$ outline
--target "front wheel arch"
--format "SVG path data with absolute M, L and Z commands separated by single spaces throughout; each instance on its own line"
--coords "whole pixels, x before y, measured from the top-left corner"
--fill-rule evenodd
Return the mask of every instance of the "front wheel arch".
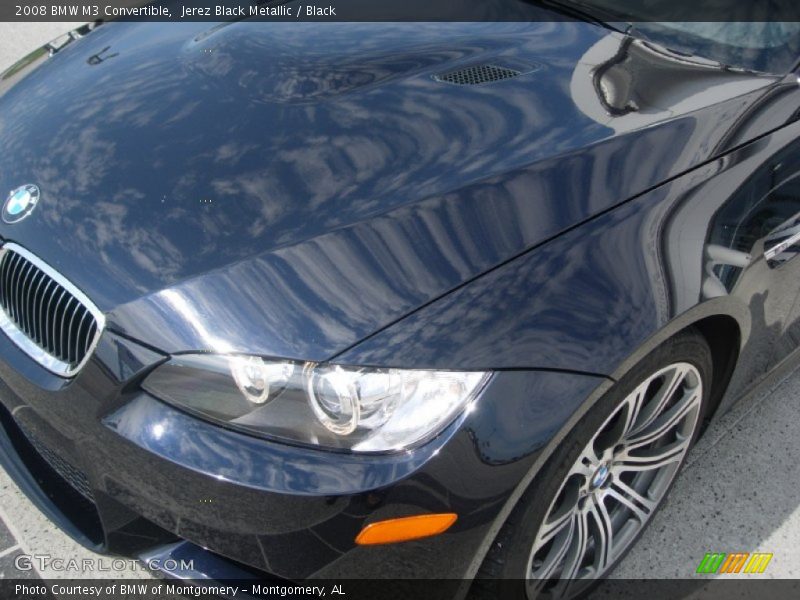
M 496 537 L 537 474 L 551 458 L 566 437 L 590 409 L 620 380 L 647 355 L 671 339 L 688 332 L 695 331 L 702 335 L 711 348 L 714 372 L 708 409 L 704 417 L 705 425 L 714 417 L 725 395 L 738 359 L 743 342 L 749 334 L 750 324 L 749 310 L 731 297 L 720 297 L 708 301 L 694 307 L 652 335 L 588 396 L 575 412 L 554 435 L 549 444 L 541 449 L 540 453 L 496 517 L 492 525 L 487 531 L 484 543 L 474 557 L 466 573 L 466 581 L 470 581 L 477 573 Z
M 601 420 L 605 425 L 609 414 L 614 415 L 620 410 L 620 400 L 627 397 L 645 375 L 648 380 L 654 368 L 658 372 L 667 364 L 688 359 L 700 368 L 704 390 L 704 401 L 695 417 L 692 440 L 696 440 L 700 425 L 700 421 L 707 412 L 710 386 L 706 387 L 713 378 L 713 371 L 711 351 L 702 334 L 696 328 L 688 328 L 647 355 L 634 366 L 624 379 L 611 386 L 599 386 L 606 389 L 602 396 L 581 415 L 557 445 L 558 452 L 553 451 L 528 483 L 492 542 L 478 573 L 479 580 L 473 586 L 472 591 L 478 590 L 477 598 L 481 598 L 485 592 L 491 596 L 498 583 L 487 582 L 485 578 L 513 578 L 518 580 L 524 570 L 519 569 L 520 557 L 528 538 L 538 534 L 538 516 L 545 504 L 549 504 L 562 476 L 561 471 L 572 462 L 571 457 L 577 447 L 582 445 L 587 432 L 594 434 L 595 426 Z M 633 544 L 631 543 L 618 555 L 619 560 Z M 516 586 L 516 595 L 523 595 L 522 586 Z M 644 525 L 632 539 L 636 539 L 646 526 Z M 534 522 L 534 530 L 524 525 Z M 504 594 L 512 590 L 508 587 L 504 587 Z M 660 498 L 654 512 L 665 495 Z M 685 460 L 685 451 L 680 464 Z

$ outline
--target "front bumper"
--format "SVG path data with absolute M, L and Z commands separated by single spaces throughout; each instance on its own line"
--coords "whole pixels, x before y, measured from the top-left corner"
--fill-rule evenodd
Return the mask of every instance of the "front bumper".
M 243 572 L 266 573 L 293 580 L 312 578 L 466 578 L 472 575 L 516 493 L 556 435 L 605 379 L 588 376 L 550 372 L 514 371 L 498 373 L 484 391 L 474 412 L 464 415 L 426 446 L 399 454 L 363 456 L 317 450 L 266 441 L 200 421 L 143 393 L 138 385 L 144 375 L 165 357 L 106 331 L 91 362 L 74 380 L 65 383 L 31 362 L 5 338 L 0 339 L 0 460 L 30 498 L 70 535 L 95 550 L 130 556 L 144 555 L 188 541 L 194 553 L 211 552 L 214 578 L 241 577 Z M 402 544 L 362 547 L 353 542 L 364 525 L 383 519 L 432 512 L 456 512 L 459 521 L 443 535 Z

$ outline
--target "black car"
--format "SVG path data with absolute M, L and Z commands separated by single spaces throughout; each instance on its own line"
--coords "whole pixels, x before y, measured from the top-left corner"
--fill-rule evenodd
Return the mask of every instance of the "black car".
M 664 499 L 690 448 L 708 422 L 764 381 L 795 366 L 800 335 L 800 92 L 800 27 L 795 23 L 638 23 L 634 28 L 528 3 L 540 18 L 493 23 L 112 23 L 86 30 L 29 56 L 0 76 L 0 189 L 9 190 L 0 225 L 0 454 L 7 470 L 51 519 L 92 549 L 116 554 L 193 560 L 181 577 L 273 576 L 294 581 L 337 578 L 510 579 L 518 596 L 572 596 L 609 571 L 636 540 Z

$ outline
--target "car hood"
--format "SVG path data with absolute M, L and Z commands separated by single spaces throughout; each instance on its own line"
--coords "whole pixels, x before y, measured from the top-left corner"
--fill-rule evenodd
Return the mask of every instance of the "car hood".
M 776 78 L 739 72 L 648 46 L 590 24 L 570 22 L 427 24 L 241 23 L 108 24 L 46 58 L 40 53 L 7 72 L 0 83 L 0 190 L 35 182 L 42 192 L 38 207 L 26 221 L 0 225 L 0 236 L 29 248 L 83 290 L 107 315 L 108 327 L 169 352 L 185 350 L 237 351 L 321 361 L 515 256 L 765 129 L 751 113 L 755 102 L 776 90 Z

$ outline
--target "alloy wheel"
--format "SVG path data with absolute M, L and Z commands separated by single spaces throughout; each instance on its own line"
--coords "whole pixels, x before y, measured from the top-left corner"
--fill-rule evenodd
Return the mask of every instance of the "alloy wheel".
M 585 446 L 567 474 L 548 510 L 536 536 L 527 562 L 526 591 L 529 598 L 572 598 L 584 591 L 594 580 L 603 576 L 636 538 L 665 496 L 691 444 L 698 422 L 703 396 L 702 379 L 697 368 L 687 362 L 677 362 L 657 371 L 643 381 L 622 401 Z

